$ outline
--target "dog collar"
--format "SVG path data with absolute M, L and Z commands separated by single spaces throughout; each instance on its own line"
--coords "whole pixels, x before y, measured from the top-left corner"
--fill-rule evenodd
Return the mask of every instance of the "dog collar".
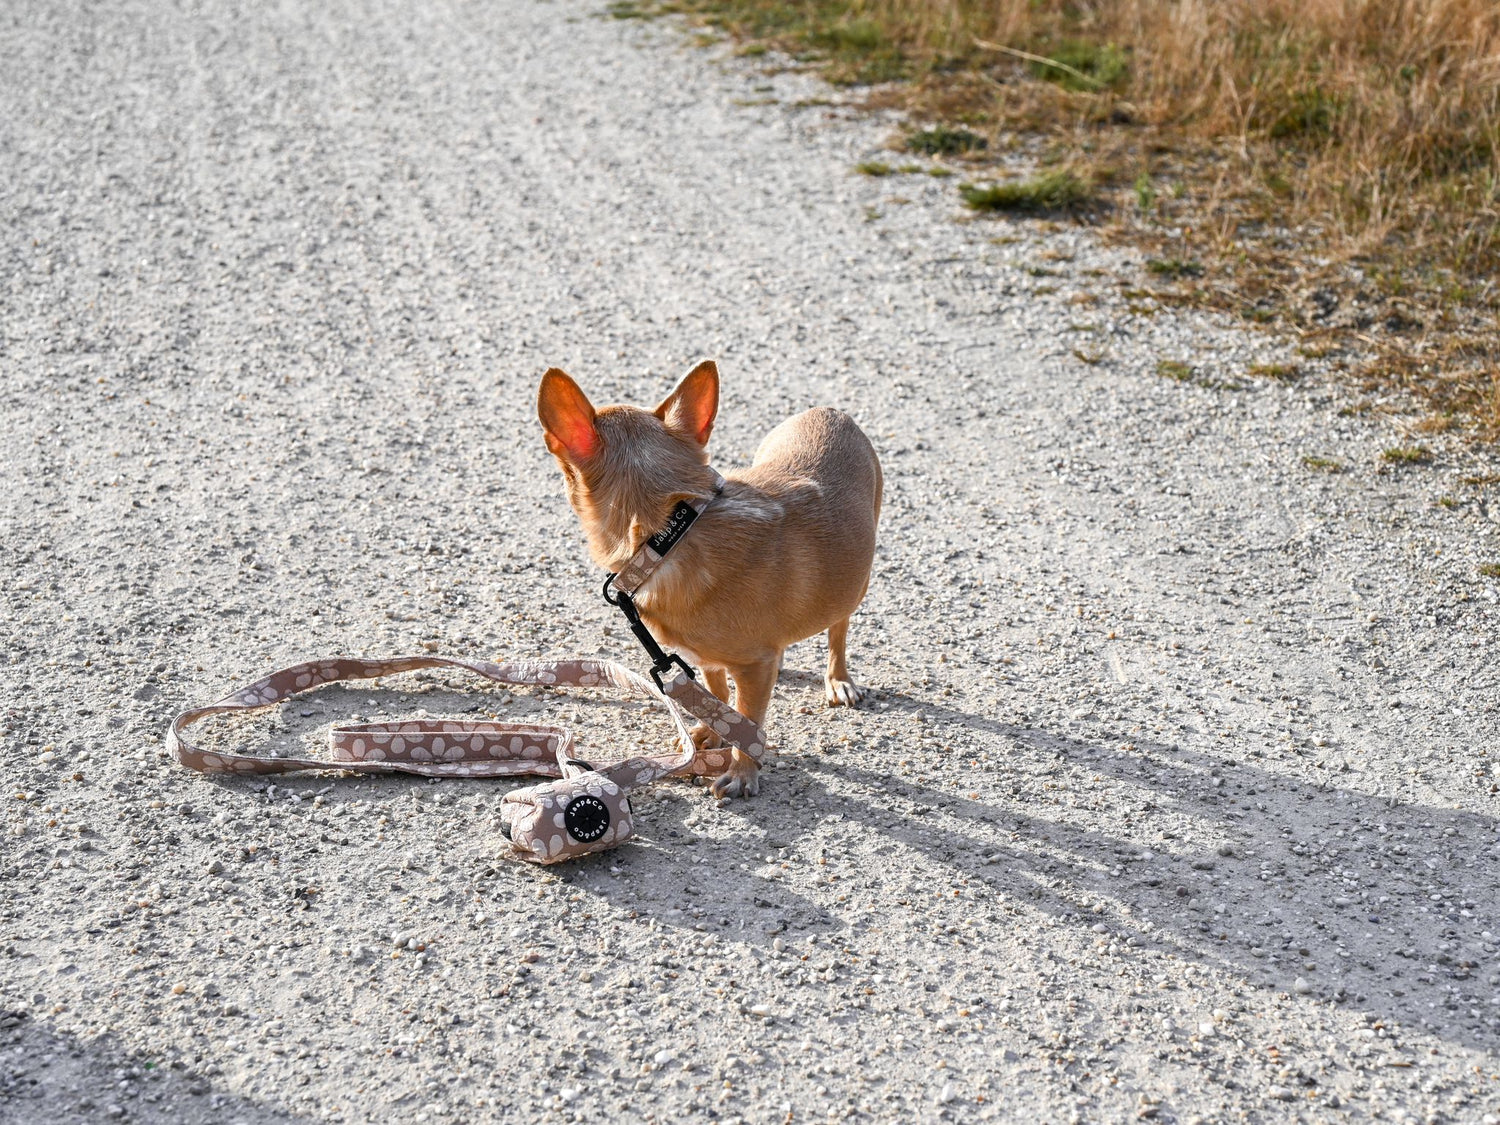
M 700 515 L 721 495 L 725 482 L 715 471 L 713 489 L 710 495 L 677 502 L 665 526 L 645 541 L 640 548 L 606 583 L 606 597 L 610 586 L 618 593 L 633 597 L 662 563 L 668 553 L 686 534 Z
M 651 674 L 659 689 L 667 691 L 662 676 L 675 668 L 691 680 L 696 678 L 692 669 L 680 655 L 663 650 L 641 618 L 634 601 L 634 595 L 664 561 L 666 555 L 687 532 L 700 515 L 721 495 L 725 483 L 722 477 L 714 472 L 714 489 L 710 495 L 677 503 L 663 528 L 645 541 L 641 547 L 620 569 L 606 577 L 602 590 L 605 601 L 621 610 L 633 634 L 652 661 Z

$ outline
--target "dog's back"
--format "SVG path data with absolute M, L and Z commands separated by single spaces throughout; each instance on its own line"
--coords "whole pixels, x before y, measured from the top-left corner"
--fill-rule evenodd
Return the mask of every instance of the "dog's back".
M 763 441 L 750 468 L 731 477 L 754 486 L 779 502 L 785 511 L 784 532 L 780 535 L 782 582 L 786 598 L 809 601 L 801 616 L 807 637 L 848 616 L 859 604 L 868 588 L 884 481 L 876 454 L 867 437 L 848 414 L 821 406 L 782 422 Z
M 747 477 L 763 475 L 767 488 L 775 477 L 808 479 L 830 487 L 829 501 L 848 508 L 840 513 L 855 521 L 878 521 L 882 496 L 883 480 L 878 460 L 869 439 L 849 415 L 833 408 L 817 407 L 786 420 L 770 432 L 759 447 Z

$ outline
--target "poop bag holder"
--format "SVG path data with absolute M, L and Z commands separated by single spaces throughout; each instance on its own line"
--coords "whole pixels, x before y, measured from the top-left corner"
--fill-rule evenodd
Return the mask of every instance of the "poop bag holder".
M 558 779 L 506 793 L 501 803 L 501 823 L 517 856 L 540 863 L 552 863 L 617 846 L 633 834 L 629 791 L 664 777 L 716 775 L 728 769 L 735 748 L 759 763 L 764 754 L 764 735 L 756 723 L 723 704 L 680 667 L 659 685 L 615 662 L 587 659 L 499 663 L 426 656 L 374 660 L 336 658 L 300 664 L 276 672 L 209 705 L 180 713 L 171 724 L 167 743 L 182 765 L 200 772 L 258 774 L 331 769 L 371 773 L 404 773 L 440 777 L 542 776 Z M 329 759 L 256 756 L 197 749 L 183 735 L 187 727 L 214 714 L 265 708 L 324 684 L 437 667 L 458 668 L 504 684 L 614 688 L 665 704 L 678 732 L 677 751 L 596 764 L 573 757 L 573 734 L 560 727 L 491 721 L 417 719 L 375 723 L 335 724 L 331 729 Z M 702 720 L 721 737 L 723 747 L 696 750 L 689 732 L 689 716 Z
M 501 801 L 501 826 L 517 851 L 538 862 L 547 863 L 616 846 L 634 834 L 628 793 L 610 778 L 581 763 L 564 763 L 565 777 L 559 781 L 532 786 L 507 794 Z

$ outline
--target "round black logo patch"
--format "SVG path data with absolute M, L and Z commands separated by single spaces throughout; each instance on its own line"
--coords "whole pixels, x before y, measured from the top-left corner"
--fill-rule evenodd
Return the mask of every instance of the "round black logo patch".
M 600 800 L 592 796 L 581 795 L 569 802 L 564 811 L 564 823 L 569 834 L 580 842 L 591 842 L 600 838 L 607 830 L 610 824 L 609 808 Z

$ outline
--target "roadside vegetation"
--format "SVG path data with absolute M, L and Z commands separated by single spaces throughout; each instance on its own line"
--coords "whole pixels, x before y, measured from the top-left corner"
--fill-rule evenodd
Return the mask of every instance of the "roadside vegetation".
M 1423 430 L 1464 429 L 1483 439 L 1500 439 L 1500 336 L 1497 332 L 1500 198 L 1500 6 L 1490 0 L 1091 0 L 1044 4 L 1023 0 L 670 0 L 612 5 L 617 17 L 677 12 L 734 36 L 746 54 L 784 53 L 840 84 L 864 87 L 870 104 L 905 109 L 915 125 L 894 147 L 963 167 L 962 199 L 979 212 L 1011 211 L 1095 223 L 1104 234 L 1143 246 L 1149 266 L 1130 284 L 1158 300 L 1217 309 L 1301 335 L 1303 355 L 1342 367 L 1372 409 L 1421 410 Z M 876 175 L 906 170 L 874 162 L 860 170 Z M 1033 175 L 1014 176 L 1017 155 L 1034 165 Z

